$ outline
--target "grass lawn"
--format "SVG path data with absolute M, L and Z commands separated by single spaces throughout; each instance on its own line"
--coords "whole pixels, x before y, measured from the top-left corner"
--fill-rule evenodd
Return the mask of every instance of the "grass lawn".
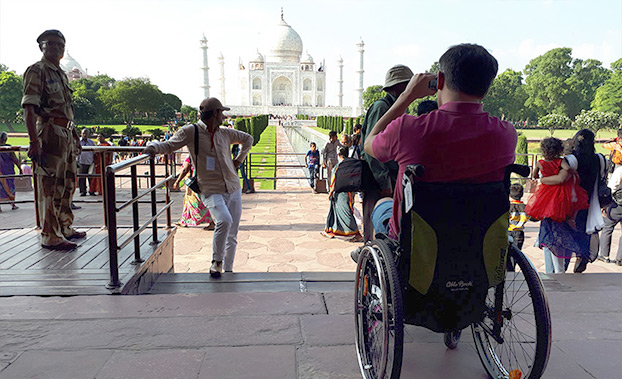
M 113 125 L 91 124 L 81 124 L 77 127 L 94 127 L 98 126 L 103 127 L 110 127 L 114 129 L 119 133 L 127 126 L 125 124 L 121 125 Z M 166 132 L 167 128 L 161 125 L 133 125 L 139 128 L 142 132 L 146 132 L 147 130 L 152 129 L 159 128 Z M 20 133 L 27 133 L 27 129 L 25 124 L 12 124 L 14 131 Z M 0 131 L 4 131 L 9 132 L 7 125 L 4 123 L 0 123 Z
M 261 153 L 276 153 L 276 126 L 268 126 L 262 134 L 258 143 L 249 151 L 253 154 L 251 157 L 252 161 L 250 162 L 251 174 L 249 178 L 260 176 L 263 177 L 276 177 L 276 155 L 261 155 Z M 275 189 L 275 180 L 255 180 L 255 189 L 270 190 Z

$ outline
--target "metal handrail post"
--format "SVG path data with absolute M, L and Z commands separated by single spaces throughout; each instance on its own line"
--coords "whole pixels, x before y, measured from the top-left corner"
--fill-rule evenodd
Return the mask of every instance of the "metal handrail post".
M 105 173 L 105 169 L 106 165 L 105 164 L 104 153 L 100 153 L 98 154 L 95 155 L 99 155 L 101 171 L 100 175 L 101 185 L 101 189 L 106 188 L 106 182 L 107 178 Z M 107 197 L 103 195 L 103 206 L 104 214 L 106 214 L 107 206 Z M 104 216 L 104 227 L 107 228 L 108 226 L 108 218 Z
M 138 196 L 137 179 L 137 169 L 135 165 L 130 167 L 131 177 L 131 187 L 132 199 L 134 199 Z M 137 235 L 134 239 L 134 260 L 131 264 L 139 264 L 143 262 L 140 252 L 140 235 Z M 136 202 L 132 204 L 132 211 L 133 229 L 135 233 L 139 228 L 139 204 Z
M 106 190 L 104 196 L 107 197 L 107 204 L 106 217 L 108 221 L 108 241 L 109 247 L 110 281 L 105 287 L 109 289 L 118 289 L 122 285 L 119 279 L 118 256 L 117 233 L 117 226 L 116 207 L 115 200 L 116 196 L 115 189 L 115 172 L 108 167 L 106 171 Z
M 167 205 L 170 201 L 170 183 L 171 182 L 167 181 L 165 187 L 165 202 Z M 167 177 L 169 177 L 169 156 L 170 155 L 166 154 L 164 155 L 165 175 Z M 171 227 L 172 222 L 170 206 L 166 211 L 166 215 L 167 229 L 170 229 Z
M 150 182 L 152 187 L 156 185 L 155 170 L 155 157 L 151 157 L 149 161 L 150 171 Z M 158 238 L 157 219 L 154 219 L 152 226 L 152 240 L 151 244 L 154 245 L 158 243 Z M 156 202 L 157 200 L 156 196 L 156 192 L 154 189 L 151 193 L 151 205 L 152 217 L 156 216 L 157 210 Z

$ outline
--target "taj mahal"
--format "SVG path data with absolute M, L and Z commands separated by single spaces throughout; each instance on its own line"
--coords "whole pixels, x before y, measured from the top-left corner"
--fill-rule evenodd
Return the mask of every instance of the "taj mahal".
M 343 60 L 341 56 L 337 62 L 339 70 L 337 85 L 337 94 L 338 104 L 331 106 L 326 105 L 327 90 L 325 61 L 315 63 L 312 56 L 307 52 L 303 55 L 303 43 L 299 34 L 285 21 L 281 10 L 281 21 L 268 31 L 268 41 L 272 41 L 269 50 L 263 56 L 258 49 L 256 54 L 247 61 L 239 60 L 238 84 L 241 95 L 241 105 L 231 105 L 231 114 L 244 116 L 262 114 L 285 115 L 300 115 L 318 116 L 323 115 L 351 117 L 363 114 L 362 100 L 363 86 L 363 61 L 364 45 L 362 38 L 357 44 L 360 60 L 359 68 L 356 72 L 358 77 L 358 88 L 355 88 L 357 102 L 355 107 L 343 106 Z M 210 97 L 209 72 L 207 50 L 207 40 L 204 34 L 200 42 L 203 53 L 203 94 L 205 98 Z M 219 58 L 221 91 L 218 97 L 226 104 L 224 58 L 221 53 Z

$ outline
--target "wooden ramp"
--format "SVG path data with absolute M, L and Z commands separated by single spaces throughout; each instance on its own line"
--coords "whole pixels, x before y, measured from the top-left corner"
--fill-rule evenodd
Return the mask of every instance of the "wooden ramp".
M 142 264 L 132 264 L 134 257 L 134 246 L 132 242 L 118 253 L 119 269 L 119 277 L 122 283 L 122 288 L 112 291 L 106 288 L 110 280 L 108 240 L 107 230 L 102 228 L 79 228 L 78 230 L 87 232 L 87 237 L 77 241 L 78 249 L 67 252 L 50 250 L 41 247 L 38 229 L 18 229 L 0 230 L 0 296 L 32 295 L 49 296 L 93 295 L 114 293 L 129 294 L 137 294 L 147 292 L 159 274 L 171 271 L 173 264 L 173 240 L 176 229 L 158 229 L 158 244 L 151 244 L 152 236 L 150 229 L 145 231 L 140 235 Z M 132 234 L 131 227 L 118 227 L 118 240 L 122 241 Z

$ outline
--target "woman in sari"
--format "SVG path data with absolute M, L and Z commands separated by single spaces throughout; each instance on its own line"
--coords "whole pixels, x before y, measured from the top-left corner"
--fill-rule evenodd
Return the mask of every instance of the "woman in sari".
M 208 209 L 203 203 L 198 195 L 187 186 L 186 185 L 182 214 L 181 218 L 176 224 L 183 227 L 192 226 L 197 226 L 203 223 L 209 223 L 204 229 L 213 231 L 215 224 Z M 173 189 L 179 189 L 180 183 L 187 177 L 193 177 L 193 167 L 189 156 L 184 162 L 181 173 L 173 185 Z
M 112 164 L 113 154 L 109 152 L 99 152 L 95 154 L 94 164 L 95 168 L 95 173 L 100 176 L 99 178 L 94 178 L 90 186 L 91 192 L 101 195 L 103 194 L 103 191 L 100 179 L 103 168 L 101 162 L 101 154 L 104 154 L 104 167 Z M 100 133 L 97 138 L 98 140 L 97 146 L 112 146 L 112 144 L 106 141 L 105 137 Z
M 0 153 L 0 175 L 15 175 L 14 166 L 17 166 L 21 176 L 22 170 L 20 166 L 19 161 L 13 152 Z M 12 210 L 18 209 L 14 202 L 15 198 L 15 191 L 14 178 L 0 178 L 0 201 L 11 201 Z M 6 143 L 9 135 L 5 132 L 1 132 L 0 135 L 0 146 L 11 146 Z M 0 212 L 2 211 L 0 207 Z
M 344 192 L 334 193 L 335 176 L 339 173 L 338 169 L 339 165 L 348 154 L 348 147 L 342 146 L 337 149 L 339 162 L 333 169 L 330 184 L 330 190 L 329 194 L 330 206 L 327 217 L 325 229 L 321 234 L 328 238 L 341 237 L 346 238 L 351 242 L 358 242 L 362 240 L 354 215 L 354 193 Z

